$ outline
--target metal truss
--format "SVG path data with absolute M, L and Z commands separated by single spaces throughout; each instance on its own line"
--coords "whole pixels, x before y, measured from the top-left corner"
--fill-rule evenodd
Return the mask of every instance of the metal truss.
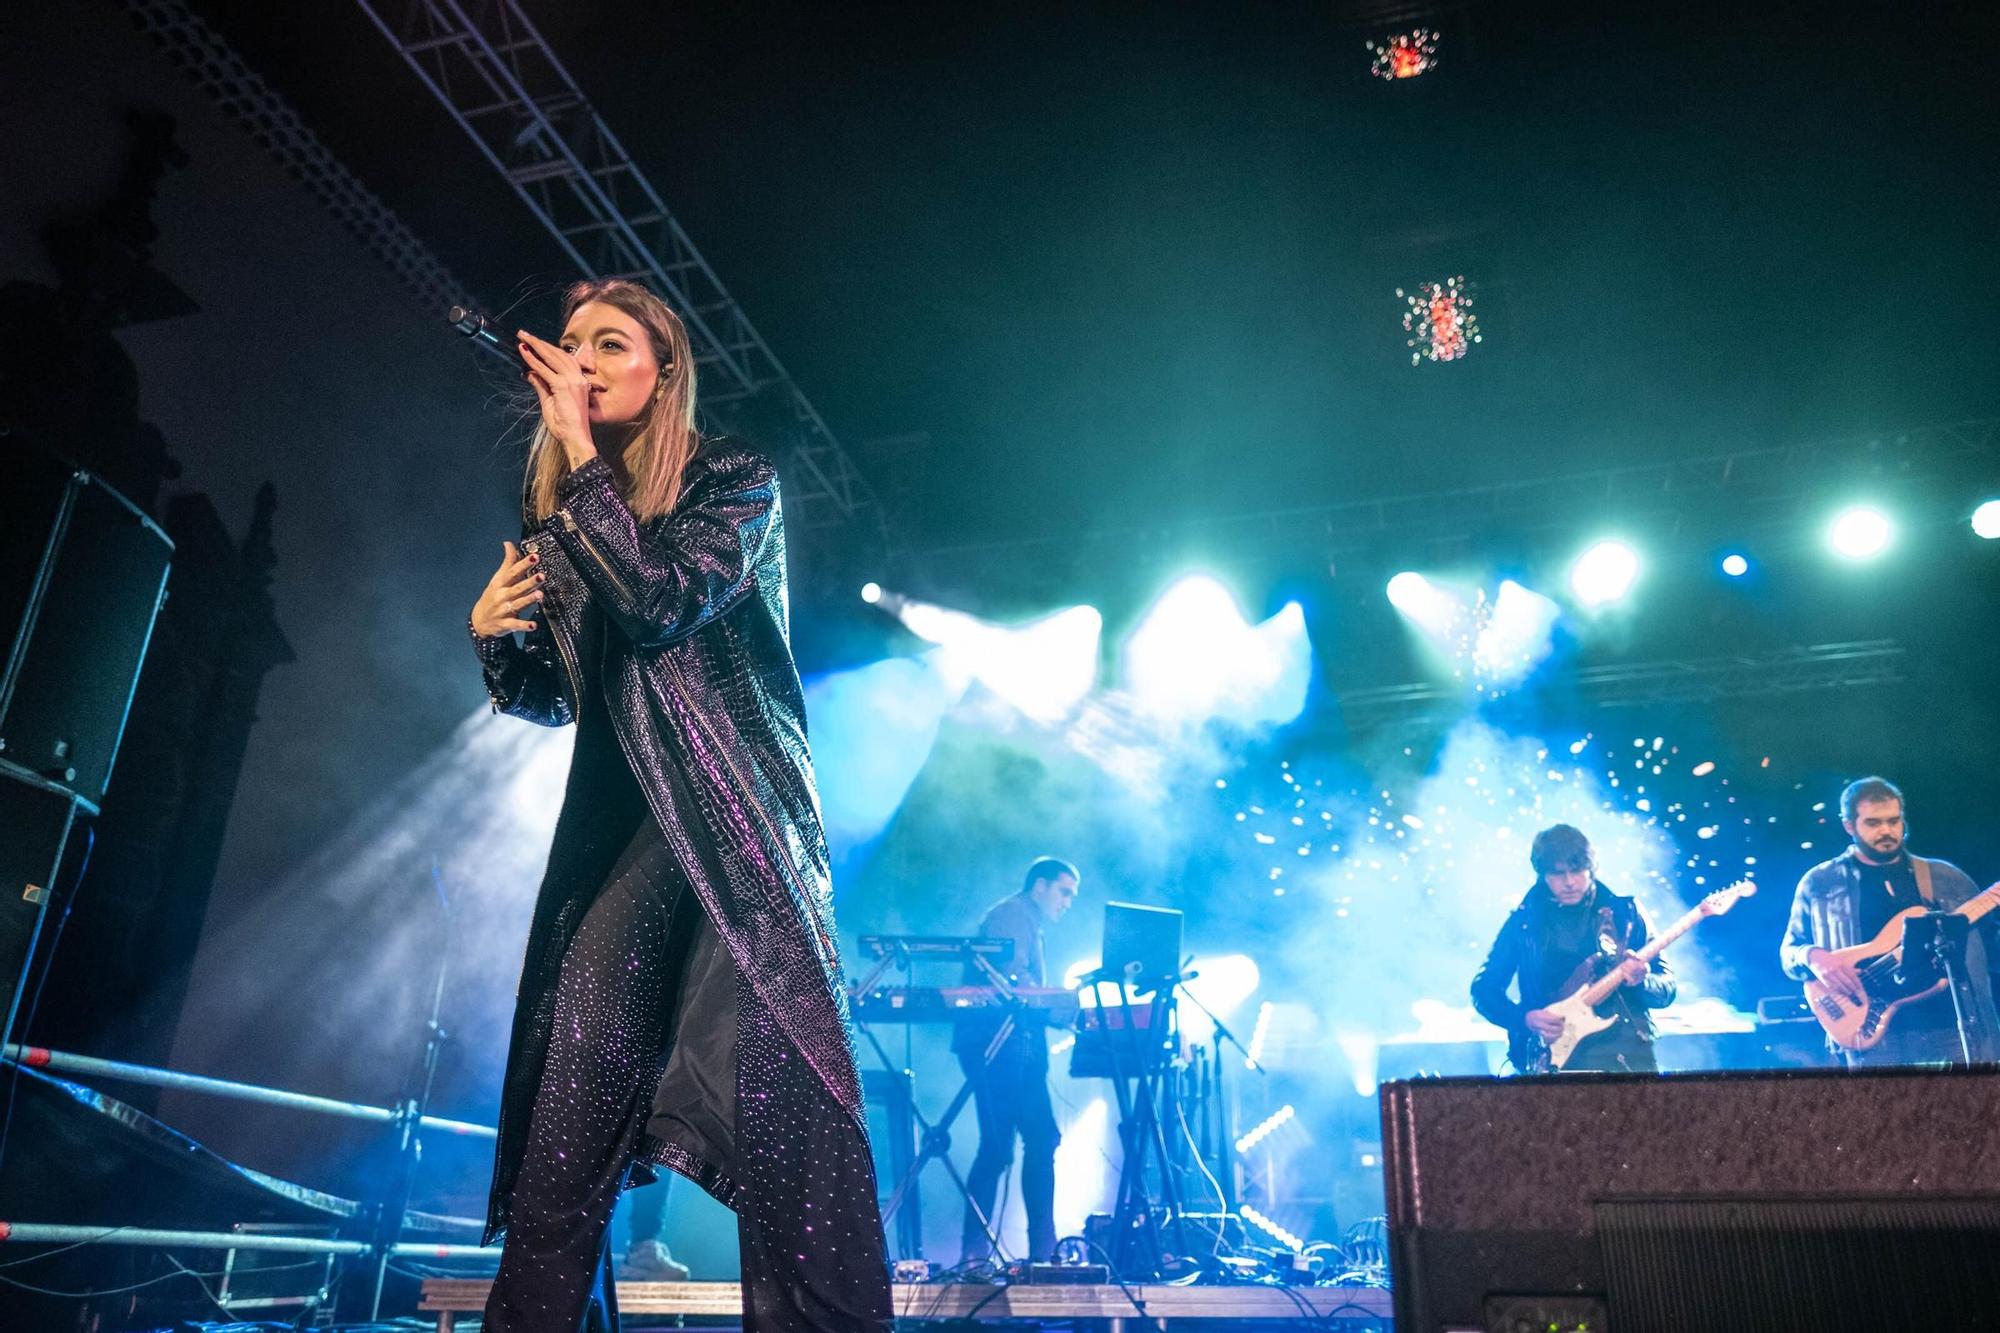
M 1787 647 L 1769 652 L 1598 665 L 1577 670 L 1570 683 L 1594 707 L 1608 708 L 1711 703 L 1727 699 L 1772 697 L 1815 691 L 1902 683 L 1905 648 L 1893 638 Z M 1343 692 L 1338 698 L 1342 714 L 1351 730 L 1369 730 L 1391 723 L 1404 724 L 1464 716 L 1469 696 L 1464 686 L 1435 682 L 1419 682 Z
M 867 481 L 539 32 L 515 0 L 355 0 L 583 274 L 643 280 L 673 304 L 685 321 L 703 377 L 700 398 L 721 422 L 750 420 L 746 405 L 757 399 L 756 433 L 769 434 L 772 419 L 795 466 L 788 471 L 787 506 L 810 527 L 851 520 L 868 510 L 885 537 L 883 508 Z
M 1186 520 L 1149 526 L 1099 527 L 1055 537 L 1027 536 L 988 543 L 934 546 L 914 553 L 972 583 L 1033 567 L 1042 552 L 1066 568 L 1101 547 L 1129 562 L 1134 551 L 1158 551 L 1163 561 L 1176 561 L 1190 548 L 1242 559 L 1321 564 L 1355 556 L 1409 567 L 1427 560 L 1445 562 L 1502 545 L 1525 548 L 1555 534 L 1574 534 L 1578 517 L 1614 514 L 1622 521 L 1674 530 L 1715 526 L 1719 515 L 1741 539 L 1795 520 L 1829 476 L 1866 477 L 1874 490 L 1920 506 L 1927 501 L 1938 512 L 1913 516 L 1919 522 L 1938 518 L 1961 497 L 1940 494 L 1948 483 L 1988 479 L 2000 452 L 2000 418 L 1978 418 L 1875 435 L 1712 454 L 1381 498 Z
M 231 47 L 178 0 L 124 0 L 124 11 L 182 73 L 212 98 L 226 115 L 259 143 L 299 182 L 314 193 L 347 231 L 385 262 L 434 316 L 454 304 L 470 304 L 467 288 L 429 251 L 410 229 L 332 154 L 284 99 L 248 68 Z

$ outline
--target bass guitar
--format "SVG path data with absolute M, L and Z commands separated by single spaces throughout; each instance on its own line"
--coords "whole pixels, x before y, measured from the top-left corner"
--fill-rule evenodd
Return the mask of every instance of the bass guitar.
M 1546 1011 L 1562 1019 L 1563 1029 L 1556 1037 L 1536 1040 L 1524 1072 L 1545 1073 L 1560 1071 L 1567 1066 L 1581 1042 L 1613 1025 L 1618 1015 L 1598 1013 L 1598 1007 L 1613 996 L 1624 983 L 1616 967 L 1594 980 L 1587 979 L 1588 963 L 1564 997 L 1545 1007 Z M 1647 965 L 1667 947 L 1704 919 L 1725 914 L 1741 899 L 1756 894 L 1755 881 L 1743 880 L 1710 894 L 1632 955 Z
M 1907 921 L 1933 909 L 1915 905 L 1896 914 L 1873 939 L 1865 943 L 1830 952 L 1833 958 L 1851 963 L 1862 982 L 1863 994 L 1859 999 L 1833 990 L 1816 977 L 1803 983 L 1807 1005 L 1831 1041 L 1847 1050 L 1867 1050 L 1881 1043 L 1895 1014 L 1904 1006 L 1944 992 L 1949 982 L 1933 968 L 1904 967 L 1904 934 Z M 2000 904 L 2000 883 L 1996 883 L 1950 913 L 1975 923 Z

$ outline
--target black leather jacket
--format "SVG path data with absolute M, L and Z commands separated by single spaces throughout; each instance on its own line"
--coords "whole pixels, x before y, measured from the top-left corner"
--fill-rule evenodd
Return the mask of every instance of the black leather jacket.
M 1509 1060 L 1521 1068 L 1528 1044 L 1526 1013 L 1563 997 L 1542 989 L 1549 933 L 1547 913 L 1555 907 L 1555 899 L 1539 878 L 1506 920 L 1469 987 L 1474 1010 L 1509 1034 Z M 1626 949 L 1637 951 L 1650 940 L 1649 924 L 1635 899 L 1613 892 L 1600 882 L 1593 886 L 1590 910 L 1610 911 L 1612 931 Z M 1622 1006 L 1640 1037 L 1650 1040 L 1654 1033 L 1650 1011 L 1673 1003 L 1678 983 L 1663 956 L 1653 958 L 1645 981 L 1639 986 L 1640 1004 Z M 1508 996 L 1510 983 L 1516 988 L 1518 999 Z M 1627 993 L 1621 989 L 1617 1003 Z
M 607 463 L 593 458 L 559 487 L 559 509 L 525 538 L 545 577 L 543 615 L 527 638 L 477 641 L 495 710 L 545 725 L 568 725 L 577 715 L 576 636 L 587 597 L 620 633 L 609 634 L 600 680 L 622 747 L 664 835 L 737 967 L 835 1101 L 864 1124 L 833 918 L 829 860 L 807 740 L 802 685 L 790 650 L 782 517 L 776 474 L 767 460 L 728 441 L 706 441 L 689 466 L 681 499 L 672 513 L 641 525 L 623 501 Z M 532 1081 L 516 1073 L 540 1067 L 542 1051 L 513 1051 L 504 1088 L 489 1237 L 502 1227 L 534 1093 Z M 579 904 L 538 900 L 517 1007 L 523 1014 L 552 996 L 564 925 L 579 916 Z M 542 898 L 563 879 L 552 866 Z

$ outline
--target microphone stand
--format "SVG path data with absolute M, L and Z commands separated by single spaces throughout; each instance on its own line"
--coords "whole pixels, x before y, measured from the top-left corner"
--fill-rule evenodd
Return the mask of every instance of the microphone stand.
M 1222 1050 L 1225 1042 L 1233 1046 L 1242 1054 L 1247 1068 L 1262 1076 L 1268 1076 L 1268 1071 L 1215 1012 L 1199 999 L 1186 984 L 1192 973 L 1185 973 L 1176 983 L 1179 994 L 1188 1000 L 1211 1021 L 1213 1032 L 1213 1095 L 1221 1133 L 1217 1151 L 1224 1191 L 1225 1214 L 1234 1216 L 1237 1206 L 1237 1174 L 1233 1158 L 1226 1149 L 1236 1139 L 1234 1108 L 1224 1095 Z
M 384 1286 L 393 1246 L 400 1241 L 422 1153 L 420 1126 L 428 1105 L 442 1051 L 448 1036 L 440 1021 L 449 961 L 454 943 L 454 919 L 436 861 L 433 857 L 432 876 L 444 917 L 445 947 L 440 950 L 423 1050 L 405 1082 L 404 1094 L 398 1100 L 392 1128 L 397 1135 L 397 1160 L 388 1189 L 377 1206 L 373 1236 L 377 1264 L 369 1320 L 379 1320 Z
M 1985 1039 L 1977 1006 L 1966 1002 L 1965 950 L 1970 934 L 1971 922 L 1957 913 L 1933 911 L 1910 919 L 1905 931 L 1905 957 L 1913 950 L 1924 958 L 1945 982 L 1953 1004 L 1955 1030 L 1960 1057 L 1968 1066 L 1975 1061 L 1975 1048 L 1984 1053 Z

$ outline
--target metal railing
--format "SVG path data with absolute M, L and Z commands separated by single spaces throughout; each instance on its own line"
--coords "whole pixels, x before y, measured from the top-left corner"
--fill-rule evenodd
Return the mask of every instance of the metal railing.
M 125 1246 L 270 1251 L 374 1258 L 378 1267 L 370 1318 L 379 1317 L 382 1287 L 391 1258 L 497 1258 L 497 1248 L 399 1240 L 407 1210 L 407 1178 L 371 1222 L 374 1240 L 337 1240 L 315 1237 L 84 1224 L 0 1220 L 0 1243 Z M 419 1132 L 428 1130 L 473 1138 L 498 1138 L 494 1127 L 424 1113 L 414 1098 L 391 1108 L 12 1043 L 0 1048 L 0 1061 L 37 1071 L 133 1083 L 381 1125 L 399 1130 L 406 1174 L 421 1156 L 416 1149 Z

